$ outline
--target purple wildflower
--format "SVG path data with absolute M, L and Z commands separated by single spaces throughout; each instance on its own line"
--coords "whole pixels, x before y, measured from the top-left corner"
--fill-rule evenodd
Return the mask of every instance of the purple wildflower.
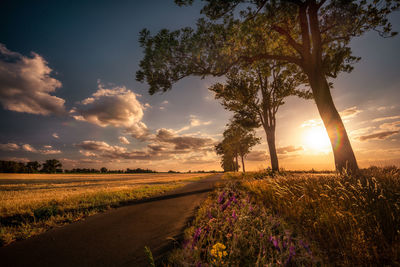
M 228 207 L 230 206 L 231 202 L 231 200 L 229 200 L 224 204 L 222 205 L 221 210 L 223 211 Z
M 290 255 L 294 256 L 295 254 L 296 256 L 295 247 L 294 246 L 290 246 L 289 251 Z
M 208 218 L 210 219 L 214 218 L 213 217 L 210 211 L 208 211 Z
M 237 202 L 237 200 L 234 194 L 230 199 L 231 201 L 232 202 L 236 204 Z
M 218 200 L 217 199 L 218 204 L 221 204 L 224 199 L 225 195 L 225 190 L 223 193 L 219 195 Z
M 260 232 L 260 238 L 263 238 L 263 234 L 264 233 Z
M 249 208 L 250 212 L 254 212 L 252 211 L 254 210 L 252 206 L 250 204 Z
M 201 227 L 197 228 L 193 237 L 192 248 L 193 249 L 197 243 L 200 237 L 200 235 L 202 231 L 202 230 Z
M 279 252 L 280 250 L 279 243 L 278 238 L 277 238 L 274 236 L 270 236 L 269 239 L 270 243 L 271 241 L 273 245 Z
M 196 267 L 201 267 L 201 265 L 202 267 L 201 262 L 198 262 L 196 265 Z
M 311 256 L 312 253 L 308 244 L 304 243 L 303 240 L 300 240 L 299 242 L 301 246 L 303 246 Z
M 237 218 L 237 214 L 236 216 L 235 210 L 233 210 L 232 215 L 232 216 L 236 221 Z
M 289 257 L 285 263 L 285 267 L 286 265 L 287 267 L 290 262 L 292 258 L 296 253 L 295 252 L 295 247 L 293 246 L 292 245 L 289 249 Z

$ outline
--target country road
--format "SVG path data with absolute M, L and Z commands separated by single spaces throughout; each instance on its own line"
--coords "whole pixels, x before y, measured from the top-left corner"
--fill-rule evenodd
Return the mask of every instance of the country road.
M 173 241 L 168 237 L 176 237 L 182 234 L 187 222 L 194 214 L 195 209 L 207 196 L 208 192 L 212 190 L 216 182 L 220 180 L 221 175 L 218 174 L 196 181 L 176 190 L 169 192 L 164 195 L 146 200 L 132 205 L 122 207 L 89 217 L 84 220 L 62 227 L 53 229 L 45 233 L 23 241 L 16 242 L 0 249 L 0 265 L 4 267 L 13 266 L 149 266 L 144 251 L 144 246 L 150 247 L 156 260 L 162 258 L 173 245 Z

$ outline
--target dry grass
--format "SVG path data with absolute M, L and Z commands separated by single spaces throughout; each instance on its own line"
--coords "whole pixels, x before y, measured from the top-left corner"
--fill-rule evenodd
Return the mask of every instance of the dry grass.
M 400 170 L 396 168 L 372 168 L 363 171 L 361 175 L 355 176 L 341 175 L 331 176 L 317 175 L 311 177 L 307 174 L 295 176 L 291 175 L 259 180 L 252 180 L 242 181 L 245 187 L 259 198 L 270 211 L 281 216 L 296 229 L 317 243 L 330 262 L 339 265 L 347 266 L 396 265 L 400 264 Z
M 152 196 L 174 189 L 208 174 L 160 174 L 155 174 L 0 174 L 0 244 L 7 244 L 18 239 L 24 239 L 30 236 L 44 231 L 52 227 L 78 220 L 84 217 L 130 201 Z

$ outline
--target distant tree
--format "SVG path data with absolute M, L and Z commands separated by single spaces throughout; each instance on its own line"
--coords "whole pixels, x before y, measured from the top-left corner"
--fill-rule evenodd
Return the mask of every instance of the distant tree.
M 27 169 L 24 163 L 20 162 L 10 161 L 0 161 L 0 172 L 5 173 L 26 173 L 27 171 Z
M 298 86 L 305 83 L 305 77 L 292 66 L 272 61 L 271 63 L 259 64 L 243 70 L 232 68 L 227 74 L 227 80 L 225 84 L 217 83 L 208 88 L 215 93 L 215 98 L 221 100 L 221 104 L 228 110 L 235 112 L 235 119 L 241 124 L 248 127 L 257 127 L 261 125 L 265 132 L 269 149 L 271 165 L 273 171 L 279 171 L 279 164 L 277 155 L 275 141 L 276 115 L 280 106 L 284 104 L 284 99 L 289 96 L 295 95 L 305 98 L 312 98 L 310 91 L 297 89 Z
M 100 173 L 107 173 L 107 168 L 103 167 L 102 167 L 100 171 L 102 172 Z
M 349 72 L 353 69 L 352 64 L 360 59 L 353 56 L 349 45 L 351 40 L 370 30 L 376 30 L 381 36 L 388 37 L 396 34 L 387 18 L 390 13 L 400 8 L 399 0 L 374 1 L 356 0 L 239 0 L 232 1 L 220 0 L 206 0 L 201 12 L 207 16 L 198 20 L 196 29 L 187 27 L 177 31 L 162 30 L 153 38 L 145 28 L 141 33 L 139 42 L 146 52 L 140 64 L 140 69 L 136 74 L 136 80 L 149 83 L 149 93 L 169 90 L 174 83 L 187 76 L 194 75 L 203 77 L 207 75 L 221 76 L 227 73 L 232 66 L 244 67 L 261 62 L 276 60 L 297 66 L 306 75 L 312 91 L 314 99 L 330 139 L 334 156 L 336 168 L 340 171 L 346 169 L 350 171 L 358 171 L 358 165 L 345 128 L 331 96 L 329 78 L 336 78 L 341 71 Z M 190 5 L 194 0 L 176 0 L 177 5 Z
M 41 171 L 47 173 L 55 173 L 62 167 L 62 163 L 56 159 L 49 159 L 48 161 L 47 159 L 45 163 L 43 163 Z
M 236 159 L 233 165 L 236 172 L 239 168 L 238 157 L 241 157 L 242 169 L 245 173 L 245 164 L 244 159 L 245 155 L 249 153 L 251 148 L 255 145 L 260 142 L 260 139 L 256 137 L 253 129 L 243 127 L 242 125 L 235 121 L 231 121 L 227 128 L 223 134 L 223 139 L 221 143 L 217 144 L 216 149 L 217 154 L 222 155 L 222 160 L 221 164 L 225 171 L 227 169 L 230 171 L 233 159 Z
M 41 167 L 41 164 L 39 162 L 35 161 L 31 162 L 27 162 L 26 164 L 26 168 L 29 173 L 34 173 L 38 172 L 40 167 Z

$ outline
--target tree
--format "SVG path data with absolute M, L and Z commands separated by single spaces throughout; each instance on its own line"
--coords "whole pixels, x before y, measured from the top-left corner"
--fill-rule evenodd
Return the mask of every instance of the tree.
M 279 171 L 279 164 L 277 155 L 275 141 L 276 115 L 280 106 L 284 104 L 284 99 L 289 96 L 296 95 L 305 98 L 310 98 L 310 93 L 307 91 L 296 89 L 300 84 L 305 82 L 304 77 L 291 66 L 282 64 L 275 62 L 270 63 L 260 64 L 246 70 L 242 70 L 235 68 L 231 69 L 227 74 L 227 80 L 225 84 L 218 83 L 208 88 L 215 93 L 215 98 L 222 100 L 222 105 L 229 110 L 235 112 L 236 120 L 248 125 L 252 123 L 251 127 L 256 127 L 263 126 L 266 136 L 269 149 L 272 171 Z
M 100 173 L 107 173 L 107 168 L 103 167 L 102 167 L 100 171 L 102 172 Z
M 41 171 L 43 172 L 50 173 L 55 173 L 59 170 L 58 169 L 62 168 L 62 166 L 61 162 L 56 159 L 45 160 L 47 161 L 44 163 L 43 163 Z
M 29 173 L 34 173 L 38 172 L 41 165 L 39 162 L 35 161 L 31 162 L 27 162 L 26 164 L 26 168 Z
M 228 124 L 228 128 L 224 131 L 223 136 L 223 140 L 216 146 L 216 150 L 217 154 L 222 155 L 222 159 L 221 166 L 226 170 L 232 171 L 230 170 L 238 171 L 239 167 L 238 161 L 238 157 L 241 157 L 242 169 L 245 173 L 245 166 L 244 157 L 249 153 L 251 148 L 255 145 L 260 142 L 260 139 L 256 137 L 253 129 L 243 127 L 238 122 L 233 120 Z
M 359 36 L 370 30 L 375 30 L 382 36 L 386 37 L 395 35 L 387 18 L 388 14 L 400 8 L 399 0 L 374 1 L 313 0 L 235 0 L 231 1 L 217 0 L 207 0 L 201 12 L 207 17 L 198 20 L 196 30 L 187 27 L 177 31 L 162 30 L 153 38 L 146 29 L 141 32 L 140 43 L 145 49 L 145 56 L 140 63 L 141 68 L 136 75 L 137 81 L 145 81 L 150 85 L 149 92 L 165 91 L 170 89 L 173 83 L 189 75 L 205 76 L 210 75 L 220 76 L 226 74 L 232 66 L 242 67 L 261 62 L 277 60 L 298 66 L 307 77 L 319 112 L 331 141 L 336 167 L 340 172 L 346 169 L 350 171 L 358 171 L 358 165 L 341 118 L 333 102 L 330 90 L 331 85 L 327 79 L 334 78 L 342 71 L 349 72 L 353 69 L 352 64 L 360 59 L 353 56 L 349 44 L 352 38 Z M 190 5 L 194 0 L 176 0 L 177 5 Z M 234 16 L 239 13 L 240 17 Z

